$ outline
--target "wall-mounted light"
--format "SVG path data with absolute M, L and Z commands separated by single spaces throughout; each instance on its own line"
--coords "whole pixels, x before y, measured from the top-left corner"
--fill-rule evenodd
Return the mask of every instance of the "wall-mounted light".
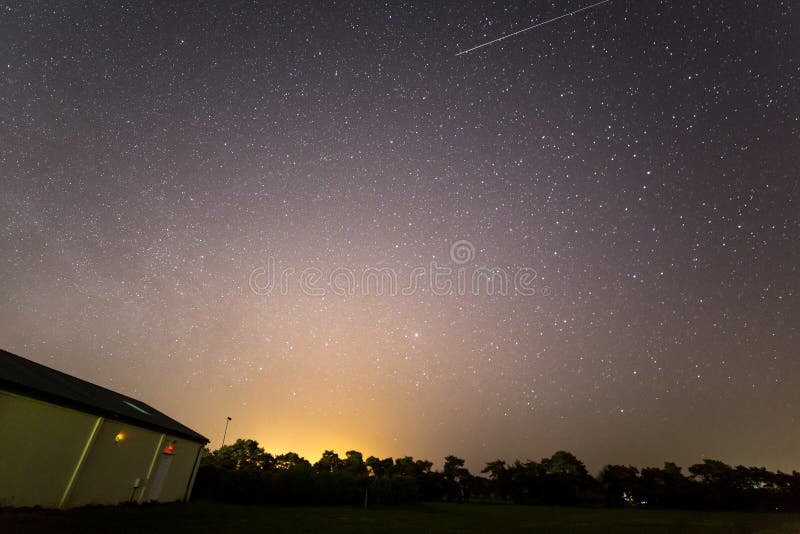
M 115 437 L 114 439 L 116 444 L 122 441 L 126 438 L 125 434 L 122 432 L 118 432 Z
M 168 444 L 164 450 L 164 454 L 170 455 L 174 454 L 175 442 L 173 441 Z

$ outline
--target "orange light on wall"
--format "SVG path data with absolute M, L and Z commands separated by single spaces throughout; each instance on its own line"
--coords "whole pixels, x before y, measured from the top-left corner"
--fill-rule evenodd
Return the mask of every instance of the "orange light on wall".
M 122 441 L 126 438 L 126 435 L 122 432 L 118 432 L 115 437 L 114 439 L 116 444 Z

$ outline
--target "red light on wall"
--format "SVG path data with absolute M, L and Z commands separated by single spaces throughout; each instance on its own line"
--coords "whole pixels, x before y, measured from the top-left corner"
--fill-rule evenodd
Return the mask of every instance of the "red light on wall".
M 174 445 L 175 444 L 171 443 L 165 448 L 164 453 L 169 455 L 174 454 Z

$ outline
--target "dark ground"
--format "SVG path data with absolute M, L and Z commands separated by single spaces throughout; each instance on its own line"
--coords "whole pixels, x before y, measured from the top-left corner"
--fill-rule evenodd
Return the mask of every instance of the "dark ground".
M 746 533 L 755 532 L 800 532 L 800 514 L 635 510 L 469 504 L 423 504 L 406 508 L 393 507 L 366 510 L 346 507 L 263 507 L 199 503 L 85 508 L 66 511 L 42 510 L 0 510 L 0 530 L 3 534 L 18 533 L 129 533 L 160 532 L 172 534 L 183 532 L 397 532 L 629 532 L 646 533 L 703 532 Z

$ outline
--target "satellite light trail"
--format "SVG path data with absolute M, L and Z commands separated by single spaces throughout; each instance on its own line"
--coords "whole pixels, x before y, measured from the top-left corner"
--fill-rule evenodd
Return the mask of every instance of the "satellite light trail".
M 514 36 L 559 20 L 566 17 L 574 15 L 580 12 L 588 10 L 611 1 L 612 0 L 604 0 L 588 6 L 587 6 L 534 25 L 528 27 L 512 33 L 505 35 L 493 40 L 462 51 L 455 54 L 457 56 L 465 54 L 490 45 Z

